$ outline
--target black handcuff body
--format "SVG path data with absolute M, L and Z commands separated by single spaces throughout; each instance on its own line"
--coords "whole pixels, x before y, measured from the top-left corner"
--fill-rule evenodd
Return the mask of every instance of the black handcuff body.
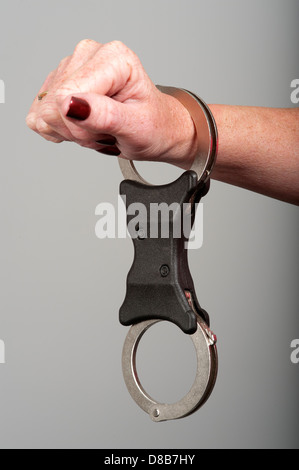
M 134 246 L 134 259 L 127 278 L 126 296 L 119 312 L 119 320 L 122 325 L 131 326 L 124 343 L 122 358 L 123 375 L 128 390 L 135 402 L 155 421 L 160 421 L 180 418 L 189 415 L 201 407 L 211 394 L 217 377 L 218 364 L 216 344 L 217 338 L 210 329 L 209 316 L 197 301 L 193 280 L 188 266 L 187 249 L 188 240 L 195 215 L 197 203 L 208 192 L 210 184 L 210 175 L 216 160 L 218 139 L 216 124 L 209 108 L 200 98 L 189 91 L 172 87 L 158 87 L 161 92 L 174 96 L 187 108 L 193 120 L 197 134 L 199 151 L 190 170 L 186 171 L 175 181 L 165 185 L 155 186 L 148 183 L 138 174 L 133 162 L 120 156 L 119 162 L 122 173 L 125 179 L 120 185 L 120 193 L 125 201 L 127 212 L 127 224 Z M 197 359 L 197 370 L 194 382 L 189 392 L 180 400 L 173 404 L 160 403 L 148 395 L 140 382 L 136 368 L 136 356 L 138 345 L 144 333 L 153 325 L 162 320 L 176 324 L 184 333 L 189 335 L 195 347 Z M 141 204 L 145 209 L 143 217 L 139 212 L 138 224 L 133 224 L 134 214 L 127 211 L 136 203 Z M 159 216 L 153 221 L 151 208 L 154 204 L 157 208 L 165 206 L 173 210 L 158 211 Z M 191 223 L 186 234 L 184 217 L 191 217 Z

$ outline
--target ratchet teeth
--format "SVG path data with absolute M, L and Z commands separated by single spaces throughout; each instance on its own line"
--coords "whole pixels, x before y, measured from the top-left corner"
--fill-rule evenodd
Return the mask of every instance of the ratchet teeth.
M 205 332 L 209 340 L 209 343 L 211 346 L 216 344 L 217 340 L 217 337 L 209 327 L 204 323 L 202 325 Z
M 204 332 L 205 332 L 208 339 L 209 345 L 211 345 L 211 346 L 215 345 L 217 341 L 217 337 L 213 332 L 201 318 L 200 316 L 199 318 L 199 322 L 201 325 Z M 185 290 L 185 295 L 189 305 L 195 313 L 197 313 L 195 308 L 191 293 L 189 290 Z
M 191 293 L 189 290 L 185 290 L 185 295 L 189 305 L 194 312 L 196 313 L 196 311 L 194 305 L 194 304 Z

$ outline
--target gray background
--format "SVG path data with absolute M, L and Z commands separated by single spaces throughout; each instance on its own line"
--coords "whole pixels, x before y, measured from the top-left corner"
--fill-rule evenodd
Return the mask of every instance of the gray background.
M 154 83 L 182 86 L 199 94 L 207 102 L 278 107 L 290 107 L 290 82 L 299 76 L 298 51 L 299 2 L 287 0 L 222 1 L 160 0 L 143 1 L 131 0 L 58 0 L 1 0 L 0 77 L 6 84 L 6 103 L 0 105 L 1 133 L 0 211 L 1 221 L 0 266 L 0 337 L 6 345 L 6 365 L 0 365 L 0 448 L 7 448 L 276 448 L 298 448 L 298 388 L 299 366 L 290 362 L 290 341 L 299 337 L 298 318 L 298 207 L 214 181 L 204 204 L 204 246 L 190 252 L 190 264 L 200 302 L 210 313 L 213 329 L 217 335 L 220 367 L 216 388 L 206 405 L 193 416 L 173 422 L 155 423 L 132 401 L 123 382 L 121 368 L 121 349 L 127 330 L 118 323 L 118 311 L 125 294 L 125 279 L 132 260 L 133 252 L 131 240 L 98 240 L 95 235 L 95 206 L 102 201 L 116 203 L 119 184 L 122 178 L 116 159 L 66 143 L 58 145 L 47 142 L 25 127 L 25 118 L 32 101 L 49 71 L 55 68 L 63 57 L 70 54 L 81 39 L 91 38 L 104 43 L 118 38 L 136 52 Z M 171 402 L 184 394 L 194 375 L 195 359 L 191 342 L 172 326 L 161 324 L 147 333 L 141 343 L 138 365 L 144 386 L 159 399 Z M 167 167 L 158 168 L 147 164 L 143 174 L 156 182 L 170 181 L 177 172 Z

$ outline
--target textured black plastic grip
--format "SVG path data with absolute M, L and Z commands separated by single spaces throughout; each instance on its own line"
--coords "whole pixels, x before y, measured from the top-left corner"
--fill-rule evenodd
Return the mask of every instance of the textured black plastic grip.
M 183 216 L 187 206 L 192 209 L 191 225 L 193 224 L 195 203 L 207 192 L 209 186 L 199 188 L 196 173 L 192 171 L 186 171 L 177 180 L 169 184 L 158 186 L 145 185 L 131 180 L 124 180 L 120 186 L 120 194 L 124 197 L 127 210 L 131 205 L 132 213 L 127 213 L 127 222 L 134 245 L 134 260 L 127 278 L 127 289 L 125 299 L 119 313 L 120 324 L 129 325 L 152 319 L 158 319 L 171 321 L 181 328 L 184 333 L 191 334 L 197 329 L 196 316 L 186 296 L 186 290 L 190 295 L 194 310 L 209 324 L 209 319 L 207 314 L 200 306 L 196 298 L 193 281 L 189 270 L 185 243 L 190 235 L 183 226 Z M 177 210 L 159 210 L 159 218 L 153 218 L 152 207 L 156 208 L 162 203 L 166 207 L 173 208 Z M 134 212 L 134 203 L 142 203 L 145 210 Z M 181 236 L 178 238 L 178 230 L 181 226 Z M 165 237 L 168 225 L 169 235 Z M 155 238 L 150 236 L 154 234 Z

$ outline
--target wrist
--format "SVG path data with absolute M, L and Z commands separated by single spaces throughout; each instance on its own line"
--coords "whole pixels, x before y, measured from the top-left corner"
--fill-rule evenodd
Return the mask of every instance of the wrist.
M 175 98 L 172 98 L 177 101 L 178 115 L 178 120 L 176 130 L 177 128 L 176 134 L 175 151 L 176 165 L 186 170 L 190 169 L 192 165 L 198 150 L 198 142 L 196 130 L 194 123 L 190 114 L 186 108 Z
M 157 85 L 156 90 L 162 92 L 156 94 L 149 107 L 156 112 L 150 118 L 150 126 L 147 130 L 147 136 L 151 141 L 148 154 L 148 160 L 158 159 L 192 171 L 197 175 L 197 180 L 201 188 L 207 188 L 207 183 L 214 166 L 217 154 L 218 140 L 217 127 L 212 112 L 203 100 L 193 93 L 183 89 Z M 129 179 L 134 178 L 138 181 L 147 184 L 137 171 L 132 161 L 120 156 L 119 161 L 123 175 Z M 152 141 L 154 135 L 157 137 Z
M 159 157 L 161 161 L 172 164 L 186 170 L 192 166 L 197 150 L 197 139 L 195 125 L 187 109 L 174 97 L 161 92 L 161 99 L 163 99 L 163 114 L 160 119 L 160 122 L 165 123 L 164 126 L 161 126 L 163 143 L 163 150 Z
M 157 85 L 157 88 L 164 93 L 173 97 L 183 106 L 189 115 L 189 120 L 186 122 L 187 116 L 185 111 L 185 123 L 189 123 L 185 128 L 178 122 L 176 123 L 177 131 L 177 135 L 181 137 L 185 143 L 188 142 L 188 154 L 184 153 L 184 159 L 179 160 L 175 164 L 194 171 L 197 173 L 198 180 L 203 183 L 207 181 L 215 164 L 218 146 L 218 135 L 216 123 L 213 115 L 210 109 L 204 101 L 195 94 L 187 90 L 173 87 L 161 86 Z M 189 129 L 189 138 L 186 139 L 185 129 Z M 191 120 L 193 124 L 192 132 L 190 126 Z M 181 108 L 180 117 L 183 113 Z M 186 153 L 186 144 L 184 149 Z M 182 151 L 179 155 L 183 155 Z

